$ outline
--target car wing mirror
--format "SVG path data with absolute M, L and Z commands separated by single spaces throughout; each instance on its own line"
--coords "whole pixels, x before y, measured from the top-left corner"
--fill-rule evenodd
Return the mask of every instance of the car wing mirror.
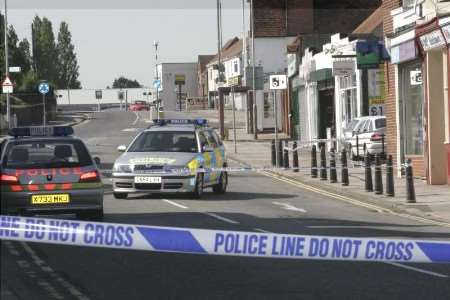
M 100 165 L 101 163 L 101 159 L 98 157 L 94 157 L 94 162 L 95 160 L 96 165 Z
M 121 152 L 125 152 L 127 147 L 126 145 L 121 145 L 117 147 L 117 151 Z

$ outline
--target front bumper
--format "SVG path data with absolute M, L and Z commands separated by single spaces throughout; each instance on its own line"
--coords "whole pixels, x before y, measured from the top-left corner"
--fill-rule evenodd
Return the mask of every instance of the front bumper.
M 182 193 L 189 193 L 195 190 L 196 175 L 172 176 L 163 176 L 156 174 L 149 175 L 137 174 L 133 174 L 113 173 L 113 191 L 116 193 Z M 161 184 L 154 184 L 156 183 L 148 184 L 143 184 L 135 183 L 135 176 L 140 176 L 161 177 Z
M 90 210 L 99 210 L 103 209 L 103 189 L 83 189 L 81 190 L 58 191 L 34 192 L 6 192 L 2 191 L 1 196 L 2 205 L 1 206 L 1 212 L 9 214 L 23 214 L 56 213 L 54 214 L 63 213 L 73 213 Z M 64 204 L 41 204 L 37 205 L 31 203 L 32 195 L 46 195 L 49 194 L 70 194 L 70 203 Z

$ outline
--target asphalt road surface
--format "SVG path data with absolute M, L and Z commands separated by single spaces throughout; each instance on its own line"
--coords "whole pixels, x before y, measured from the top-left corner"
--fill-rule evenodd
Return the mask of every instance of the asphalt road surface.
M 2 242 L 1 273 L 2 299 L 450 299 L 450 265 L 367 263 L 246 258 L 113 250 L 13 242 Z M 402 238 L 450 239 L 450 228 L 439 227 L 345 203 L 260 174 L 231 174 L 228 194 L 220 196 L 207 192 L 202 200 L 190 200 L 183 196 L 164 197 L 141 195 L 124 200 L 115 200 L 112 196 L 109 172 L 104 172 L 106 222 L 245 231 L 340 236 Z M 93 119 L 76 127 L 74 132 L 86 141 L 93 155 L 102 158 L 102 170 L 108 171 L 119 154 L 116 150 L 117 145 L 128 144 L 140 129 L 148 125 L 143 118 L 139 118 L 132 112 L 109 111 L 94 114 Z

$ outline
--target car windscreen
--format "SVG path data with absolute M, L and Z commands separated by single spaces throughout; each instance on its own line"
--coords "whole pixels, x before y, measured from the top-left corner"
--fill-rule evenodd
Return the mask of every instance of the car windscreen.
M 386 119 L 384 118 L 379 119 L 375 120 L 376 129 L 385 128 L 387 125 Z
M 34 169 L 57 168 L 68 168 L 89 166 L 93 164 L 90 154 L 83 143 L 78 140 L 55 140 L 28 140 L 10 142 L 7 146 L 3 163 L 3 168 L 18 169 Z
M 127 152 L 183 152 L 194 153 L 198 152 L 198 148 L 195 135 L 195 132 L 178 132 L 173 131 L 169 132 L 145 132 L 140 135 L 129 148 Z

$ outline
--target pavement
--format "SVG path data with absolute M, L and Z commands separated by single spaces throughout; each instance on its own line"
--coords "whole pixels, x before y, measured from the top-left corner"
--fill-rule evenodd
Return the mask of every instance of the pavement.
M 413 264 L 288 260 L 194 255 L 62 246 L 32 243 L 2 242 L 1 273 L 2 287 L 7 286 L 12 299 L 305 299 L 447 299 L 450 294 L 450 266 L 443 264 Z M 106 111 L 91 114 L 91 118 L 75 127 L 75 134 L 85 141 L 93 156 L 100 156 L 105 190 L 104 201 L 106 222 L 241 231 L 285 233 L 311 235 L 387 238 L 404 238 L 450 240 L 449 228 L 439 224 L 432 224 L 422 220 L 339 200 L 329 194 L 268 174 L 255 172 L 230 174 L 229 192 L 219 196 L 207 191 L 203 200 L 193 200 L 181 195 L 164 196 L 141 194 L 119 201 L 112 197 L 110 171 L 115 159 L 119 156 L 116 146 L 130 142 L 139 131 L 148 126 L 145 114 L 135 114 L 130 112 Z M 256 154 L 242 142 L 237 150 L 243 159 L 244 149 L 263 160 L 264 153 Z M 168 113 L 168 117 L 184 115 L 182 113 Z M 227 144 L 228 155 L 232 155 Z

